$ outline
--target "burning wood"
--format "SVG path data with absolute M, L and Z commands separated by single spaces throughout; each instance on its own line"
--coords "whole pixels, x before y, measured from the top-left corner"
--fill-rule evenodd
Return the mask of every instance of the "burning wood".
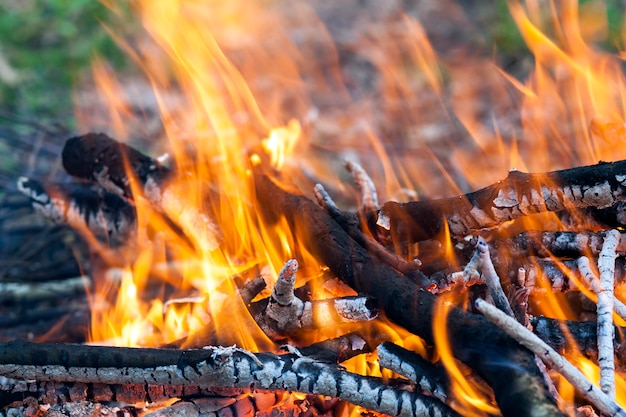
M 626 161 L 620 161 L 539 174 L 530 174 L 512 170 L 507 178 L 497 183 L 466 195 L 437 200 L 403 203 L 389 202 L 382 206 L 378 223 L 400 238 L 418 241 L 436 237 L 444 232 L 445 223 L 454 236 L 464 236 L 473 231 L 494 227 L 508 221 L 532 214 L 550 211 L 558 211 L 592 207 L 601 209 L 610 207 L 623 200 L 626 193 Z M 425 223 L 423 219 L 433 219 Z
M 590 382 L 578 369 L 568 362 L 552 348 L 523 326 L 509 316 L 501 312 L 483 300 L 478 299 L 476 303 L 476 308 L 487 317 L 495 323 L 507 333 L 536 354 L 551 368 L 561 373 L 577 388 L 578 392 L 600 409 L 604 413 L 610 416 L 626 416 L 626 410 L 622 409 L 611 397 L 603 393 L 601 389 Z
M 626 160 L 542 173 L 509 172 L 508 178 L 474 192 L 443 199 L 381 204 L 373 179 L 358 162 L 345 162 L 359 195 L 339 195 L 341 187 L 319 180 L 301 182 L 299 165 L 285 157 L 301 135 L 320 133 L 317 102 L 305 114 L 293 109 L 266 119 L 265 108 L 290 107 L 297 102 L 256 102 L 256 87 L 245 86 L 244 66 L 232 65 L 205 31 L 207 15 L 192 25 L 179 16 L 196 17 L 195 9 L 163 2 L 144 2 L 142 20 L 177 63 L 172 69 L 149 77 L 156 86 L 169 74 L 188 73 L 189 79 L 177 80 L 191 106 L 174 113 L 164 110 L 162 121 L 176 159 L 171 167 L 101 133 L 73 137 L 66 142 L 61 157 L 66 173 L 91 184 L 55 185 L 23 177 L 16 184 L 38 211 L 51 219 L 120 244 L 106 251 L 114 262 L 90 247 L 93 263 L 87 297 L 92 307 L 92 342 L 142 346 L 133 348 L 38 344 L 17 341 L 0 344 L 0 374 L 12 378 L 0 391 L 0 405 L 33 408 L 42 403 L 72 401 L 165 402 L 163 413 L 239 417 L 300 414 L 305 400 L 325 403 L 306 410 L 305 416 L 341 415 L 340 400 L 380 413 L 401 417 L 456 416 L 470 405 L 468 413 L 510 416 L 561 416 L 574 413 L 577 404 L 593 405 L 584 412 L 625 416 L 618 394 L 623 385 L 623 327 L 616 327 L 626 271 L 624 236 L 618 230 L 626 225 Z M 605 90 L 577 55 L 548 42 L 530 46 L 567 69 L 567 77 L 595 90 Z M 430 87 L 450 114 L 438 67 L 422 58 L 434 54 L 428 44 L 412 44 Z M 590 132 L 608 143 L 624 133 L 623 123 L 595 117 Z M 305 67 L 269 78 L 296 79 L 301 73 L 321 84 L 334 90 L 341 82 L 332 69 L 320 77 Z M 539 90 L 551 78 L 539 73 L 537 85 L 521 86 L 515 78 L 506 78 L 525 99 L 543 98 Z M 574 365 L 601 371 L 599 388 L 555 352 L 563 350 Z M 514 1 L 511 8 L 525 35 L 539 36 Z M 381 84 L 406 102 L 398 74 L 390 74 Z M 571 166 L 607 158 L 597 143 L 584 158 L 570 159 Z M 451 175 L 460 178 L 462 156 L 455 153 L 442 163 Z M 582 102 L 585 89 L 576 84 L 567 106 Z M 580 397 L 559 399 L 569 389 L 560 374 L 573 382 Z M 612 114 L 624 104 L 595 108 L 601 100 L 592 96 L 593 110 Z M 387 71 L 387 55 L 370 54 L 367 58 Z M 406 159 L 393 168 L 381 151 L 382 171 L 400 171 Z M 413 182 L 413 178 L 388 187 L 387 198 Z M 402 149 L 420 164 L 422 156 L 407 143 Z M 314 186 L 315 202 L 297 188 Z M 419 27 L 407 19 L 408 29 L 421 40 Z M 585 124 L 590 110 L 571 112 Z M 120 280 L 104 280 L 114 264 Z M 534 135 L 540 136 L 549 128 L 543 119 Z M 552 143 L 537 152 L 554 157 Z M 344 196 L 356 210 L 342 211 Z M 552 118 L 552 110 L 528 112 Z M 282 25 L 271 22 L 268 38 Z M 478 144 L 487 155 L 493 143 Z M 283 39 L 271 39 L 274 45 L 287 46 Z M 271 126 L 277 120 L 289 121 L 283 126 Z M 347 49 L 359 49 L 360 38 Z M 205 50 L 213 53 L 196 62 Z M 116 294 L 115 306 L 106 292 Z M 166 107 L 158 90 L 159 107 Z
M 296 237 L 337 276 L 359 292 L 376 296 L 387 316 L 430 343 L 434 341 L 431 324 L 436 297 L 420 288 L 419 281 L 409 279 L 401 273 L 394 255 L 379 256 L 384 247 L 362 231 L 360 222 L 345 222 L 348 217 L 357 218 L 355 214 L 344 215 L 320 188 L 321 200 L 328 212 L 324 211 L 307 198 L 278 187 L 269 176 L 257 172 L 255 179 L 260 206 L 268 222 L 284 217 Z M 239 375 L 237 385 L 217 379 L 217 375 L 229 375 L 228 371 L 206 365 L 193 364 L 195 376 L 187 375 L 179 360 L 169 356 L 174 354 L 163 351 L 164 358 L 158 371 L 144 365 L 137 368 L 132 362 L 121 362 L 121 372 L 100 363 L 93 369 L 87 364 L 47 363 L 34 366 L 30 359 L 3 360 L 2 372 L 9 376 L 24 378 L 48 378 L 54 381 L 77 381 L 86 383 L 191 385 L 203 390 L 218 387 L 240 388 L 287 389 L 336 396 L 384 413 L 395 414 L 409 402 L 414 405 L 399 413 L 403 415 L 420 415 L 421 410 L 435 410 L 445 416 L 453 412 L 441 405 L 433 406 L 431 400 L 415 399 L 382 384 L 377 390 L 383 390 L 395 399 L 388 403 L 371 403 L 364 399 L 374 393 L 345 392 L 341 384 L 346 378 L 355 383 L 356 376 L 345 377 L 329 370 L 326 365 L 296 351 L 272 359 L 272 369 L 291 369 L 296 379 L 305 377 L 299 374 L 300 364 L 311 364 L 312 380 L 331 378 L 335 388 L 329 392 L 320 381 L 308 387 L 265 381 L 263 370 L 269 366 L 264 356 L 240 350 L 220 351 L 211 348 L 215 358 L 223 352 L 227 369 L 240 369 L 240 362 L 256 369 L 247 380 Z M 544 386 L 541 372 L 535 365 L 531 355 L 511 342 L 502 332 L 480 317 L 457 308 L 451 310 L 447 322 L 454 354 L 478 372 L 494 390 L 495 398 L 505 416 L 511 413 L 558 415 L 559 411 Z M 282 339 L 317 323 L 321 307 L 342 320 L 371 320 L 374 316 L 366 298 L 339 299 L 320 302 L 303 301 L 294 295 L 295 276 L 298 266 L 297 260 L 287 262 L 279 275 L 270 298 L 264 302 L 250 302 L 264 285 L 255 285 L 244 298 L 252 310 L 257 310 L 255 321 L 271 338 Z M 490 256 L 487 242 L 479 239 L 473 256 L 462 274 L 465 283 L 487 282 L 490 293 L 499 306 L 512 314 Z M 400 373 L 404 373 L 430 395 L 445 401 L 445 385 L 416 376 L 420 359 L 393 359 L 388 347 L 382 347 L 379 352 L 382 361 Z M 574 246 L 578 252 L 588 246 L 590 240 L 579 238 Z M 562 238 L 552 240 L 571 250 L 573 245 Z M 524 408 L 511 398 L 512 394 L 524 397 Z M 360 318 L 353 316 L 354 308 L 366 308 Z M 494 366 L 494 362 L 514 363 L 517 367 Z M 353 170 L 362 183 L 365 174 L 352 166 Z M 474 352 L 490 352 L 489 361 Z M 349 306 L 345 313 L 337 309 L 343 302 Z M 280 373 L 275 376 L 281 381 L 289 376 Z M 450 279 L 458 283 L 458 273 L 453 273 Z M 368 195 L 373 195 L 369 186 L 362 185 Z M 502 250 L 512 245 L 504 244 L 494 246 Z M 198 355 L 190 351 L 178 351 L 184 355 Z M 610 235 L 617 246 L 618 234 Z M 363 210 L 372 210 L 371 204 L 366 204 Z M 105 374 L 95 368 L 109 368 Z M 5 351 L 3 358 L 15 357 Z M 408 276 L 420 272 L 408 270 Z M 78 374 L 89 376 L 76 380 Z M 372 386 L 373 382 L 369 380 L 364 386 Z M 185 379 L 181 379 L 177 372 L 182 372 Z M 109 148 L 113 144 L 107 139 Z M 37 205 L 42 199 L 35 199 Z
M 18 180 L 17 185 L 18 190 L 29 197 L 34 208 L 45 217 L 59 224 L 67 224 L 79 230 L 88 230 L 104 239 L 119 243 L 128 241 L 135 229 L 136 215 L 132 206 L 117 194 L 109 192 L 102 188 L 81 184 L 75 184 L 62 186 L 50 184 L 45 187 L 35 180 L 23 177 Z
M 92 383 L 191 386 L 201 389 L 230 388 L 254 388 L 262 390 L 287 390 L 332 396 L 390 415 L 417 416 L 427 415 L 440 416 L 457 416 L 457 414 L 435 399 L 391 387 L 374 378 L 357 375 L 301 355 L 298 351 L 280 356 L 269 353 L 254 353 L 234 347 L 226 348 L 210 347 L 200 350 L 171 350 L 94 347 L 74 345 L 59 346 L 21 342 L 10 342 L 0 345 L 2 361 L 0 372 L 4 376 L 38 380 Z
M 366 297 L 348 297 L 326 300 L 303 301 L 296 297 L 294 291 L 295 277 L 298 266 L 296 259 L 288 261 L 280 272 L 272 293 L 263 311 L 255 316 L 256 322 L 271 339 L 278 340 L 288 336 L 292 336 L 303 331 L 321 328 L 325 326 L 336 326 L 342 323 L 351 322 L 368 321 L 374 319 L 378 315 L 374 300 Z
M 171 180 L 176 174 L 159 162 L 124 144 L 118 142 L 103 134 L 89 134 L 68 139 L 63 149 L 63 165 L 69 174 L 85 180 L 96 182 L 109 192 L 132 200 L 139 197 L 133 187 L 156 208 L 162 210 L 169 218 L 177 220 L 179 224 L 201 231 L 202 238 L 195 243 L 205 250 L 212 250 L 219 246 L 221 235 L 219 229 L 209 214 L 209 209 L 200 211 L 180 200 L 180 192 L 172 188 Z

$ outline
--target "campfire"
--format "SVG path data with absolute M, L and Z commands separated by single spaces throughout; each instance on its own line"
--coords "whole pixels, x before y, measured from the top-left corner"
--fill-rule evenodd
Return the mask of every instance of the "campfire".
M 146 31 L 136 39 L 116 39 L 144 71 L 159 121 L 156 128 L 132 108 L 133 98 L 100 59 L 94 63 L 94 85 L 99 94 L 77 97 L 77 118 L 85 131 L 64 135 L 58 156 L 71 181 L 24 175 L 15 180 L 14 201 L 25 201 L 41 220 L 29 228 L 55 234 L 72 249 L 54 273 L 27 281 L 18 261 L 3 270 L 0 294 L 3 305 L 25 303 L 32 312 L 4 321 L 6 329 L 53 315 L 55 327 L 2 333 L 0 347 L 0 399 L 3 415 L 280 416 L 390 415 L 395 416 L 626 416 L 626 376 L 624 372 L 626 179 L 624 105 L 625 81 L 620 58 L 594 46 L 603 30 L 592 11 L 570 3 L 550 7 L 510 2 L 510 11 L 533 56 L 533 67 L 520 65 L 524 74 L 508 72 L 485 52 L 475 55 L 453 48 L 440 57 L 419 20 L 397 7 L 368 6 L 366 23 L 327 3 L 206 2 L 138 1 L 134 10 Z M 445 2 L 450 26 L 463 19 L 459 7 Z M 89 307 L 69 304 L 54 310 L 57 299 L 76 297 Z M 134 129 L 144 132 L 144 142 L 135 140 Z

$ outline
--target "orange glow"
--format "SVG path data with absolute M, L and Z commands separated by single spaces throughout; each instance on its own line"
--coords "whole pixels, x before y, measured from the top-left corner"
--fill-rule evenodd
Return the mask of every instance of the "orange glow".
M 476 416 L 501 415 L 499 410 L 490 397 L 488 389 L 469 378 L 458 361 L 454 358 L 448 337 L 446 324 L 449 310 L 455 306 L 462 307 L 466 303 L 465 296 L 450 293 L 440 295 L 433 313 L 433 334 L 441 362 L 445 367 L 450 378 L 450 390 L 454 398 L 451 403 L 458 412 L 466 416 Z

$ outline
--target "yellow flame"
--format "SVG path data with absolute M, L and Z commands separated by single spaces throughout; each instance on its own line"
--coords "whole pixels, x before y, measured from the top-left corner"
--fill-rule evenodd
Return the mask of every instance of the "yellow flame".
M 435 308 L 433 312 L 433 333 L 435 342 L 440 359 L 450 377 L 450 390 L 454 396 L 453 403 L 456 409 L 464 415 L 471 416 L 500 415 L 499 409 L 493 405 L 484 387 L 470 380 L 452 353 L 452 348 L 447 333 L 447 327 L 446 323 L 450 309 L 460 302 L 465 302 L 454 294 L 441 294 L 437 300 Z
M 337 91 L 338 101 L 351 104 L 339 70 L 337 54 L 324 27 L 315 21 L 330 67 L 320 71 L 316 62 L 302 57 L 312 51 L 300 50 L 281 32 L 281 22 L 257 2 L 180 1 L 142 1 L 134 4 L 151 39 L 124 46 L 146 72 L 159 107 L 170 154 L 178 171 L 160 211 L 149 204 L 137 179 L 131 177 L 139 226 L 138 242 L 118 259 L 123 266 L 119 278 L 101 282 L 91 300 L 94 308 L 91 341 L 131 345 L 160 345 L 191 336 L 189 344 L 202 340 L 208 327 L 226 342 L 253 349 L 273 346 L 251 320 L 232 277 L 262 270 L 271 285 L 285 260 L 297 254 L 301 265 L 308 265 L 308 277 L 298 276 L 298 285 L 324 268 L 296 241 L 285 218 L 268 227 L 255 209 L 254 169 L 267 162 L 286 177 L 295 172 L 289 158 L 307 155 L 308 134 L 304 114 L 310 110 L 306 90 Z M 502 179 L 510 168 L 541 171 L 624 158 L 624 85 L 620 57 L 590 47 L 587 43 L 600 38 L 603 26 L 600 9 L 579 10 L 578 2 L 571 0 L 543 9 L 535 2 L 509 2 L 511 12 L 537 63 L 526 84 L 479 58 L 460 68 L 441 63 L 418 21 L 405 16 L 402 24 L 409 36 L 399 46 L 389 34 L 373 33 L 363 37 L 361 53 L 378 69 L 386 117 L 403 124 L 409 156 L 390 155 L 385 136 L 377 136 L 367 121 L 371 115 L 367 103 L 341 120 L 344 125 L 358 132 L 339 142 L 342 148 L 365 142 L 379 160 L 373 172 L 377 183 L 385 181 L 385 195 L 406 199 L 416 186 L 433 193 L 465 192 Z M 446 332 L 446 320 L 451 300 L 440 297 L 433 325 L 438 354 L 451 375 L 457 408 L 470 415 L 499 414 L 487 392 L 468 378 L 452 355 Z M 411 142 L 426 143 L 437 127 L 415 128 L 424 116 L 414 110 L 424 91 L 438 94 L 434 112 L 458 120 L 472 136 L 472 146 L 450 146 L 451 161 L 459 173 L 449 172 L 427 144 L 412 153 Z M 496 96 L 513 91 L 521 103 L 521 129 L 506 135 L 497 114 L 487 118 L 472 104 L 482 85 L 466 78 L 495 79 L 490 95 Z M 131 113 L 122 99 L 121 87 L 102 62 L 95 62 L 93 73 L 101 95 L 108 99 L 111 131 L 119 138 L 126 138 L 126 122 Z M 565 297 L 554 294 L 546 278 L 540 276 L 536 312 L 562 319 L 575 317 Z M 249 83 L 260 72 L 279 80 L 293 98 L 294 108 L 286 112 L 273 90 L 268 93 L 261 84 Z M 511 223 L 510 232 L 554 224 L 553 230 L 563 229 L 553 213 Z M 385 322 L 392 340 L 426 354 L 423 342 Z M 383 375 L 372 356 L 348 361 L 347 368 L 363 373 Z M 206 212 L 218 224 L 223 237 L 217 249 L 207 243 L 213 238 L 197 214 Z M 244 46 L 236 64 L 230 61 L 219 46 L 237 42 Z M 305 4 L 294 4 L 294 19 L 316 19 Z M 260 47 L 254 40 L 271 31 L 280 47 Z M 335 175 L 319 162 L 304 158 L 298 160 L 318 167 L 318 175 Z M 576 356 L 579 365 L 591 373 L 597 370 Z M 163 294 L 163 283 L 177 289 L 176 294 Z M 452 246 L 445 246 L 446 257 L 454 264 Z M 195 301 L 166 302 L 192 294 Z M 435 167 L 425 172 L 415 158 Z M 444 97 L 446 82 L 452 84 L 450 97 Z M 181 97 L 172 98 L 171 89 L 182 89 Z M 468 184 L 456 184 L 461 176 Z

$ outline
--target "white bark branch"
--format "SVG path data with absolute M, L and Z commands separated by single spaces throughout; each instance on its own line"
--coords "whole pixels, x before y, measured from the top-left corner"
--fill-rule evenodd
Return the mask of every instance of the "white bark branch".
M 620 234 L 617 230 L 613 230 L 607 233 L 598 261 L 598 267 L 600 274 L 600 292 L 598 292 L 597 317 L 598 349 L 598 361 L 600 368 L 600 384 L 602 391 L 612 398 L 615 398 L 615 370 L 613 340 L 614 336 L 614 331 L 612 318 L 614 294 L 614 285 L 616 250 L 620 238 Z
M 609 416 L 626 417 L 626 411 L 617 404 L 615 400 L 606 395 L 600 388 L 591 382 L 575 367 L 548 345 L 514 319 L 483 300 L 477 299 L 474 306 L 486 317 L 519 343 L 533 352 L 543 360 L 546 365 L 563 375 L 576 389 L 582 396 L 602 412 Z
M 600 281 L 596 273 L 591 268 L 590 262 L 588 258 L 583 256 L 577 259 L 577 265 L 583 284 L 588 288 L 592 290 L 597 294 L 601 291 Z M 626 320 L 626 305 L 614 296 L 613 297 L 613 309 L 616 314 L 623 319 Z

